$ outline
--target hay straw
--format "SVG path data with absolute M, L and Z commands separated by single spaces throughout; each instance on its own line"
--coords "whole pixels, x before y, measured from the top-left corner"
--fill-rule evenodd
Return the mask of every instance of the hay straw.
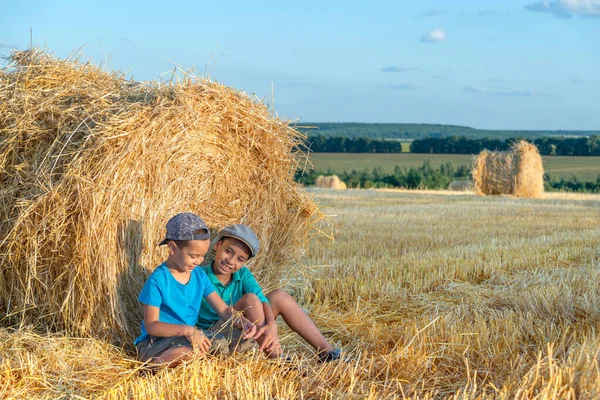
M 8 66 L 0 72 L 0 215 L 2 222 L 0 233 L 0 307 L 8 316 L 2 324 L 31 323 L 48 330 L 64 331 L 74 335 L 98 335 L 118 344 L 129 343 L 138 332 L 142 312 L 136 298 L 147 275 L 165 258 L 157 244 L 163 236 L 167 218 L 181 211 L 196 211 L 214 230 L 228 224 L 241 222 L 252 226 L 262 243 L 262 251 L 252 265 L 259 278 L 267 286 L 280 278 L 284 267 L 297 257 L 320 213 L 312 200 L 293 180 L 298 155 L 296 148 L 305 137 L 269 112 L 265 105 L 243 93 L 211 81 L 188 75 L 173 84 L 141 83 L 125 80 L 121 73 L 110 73 L 72 57 L 61 61 L 37 49 L 12 53 Z
M 542 160 L 536 146 L 525 141 L 520 141 L 513 144 L 509 152 L 491 152 L 485 149 L 475 158 L 472 173 L 475 191 L 480 194 L 489 195 L 507 194 L 525 198 L 541 198 L 543 191 L 543 171 Z
M 326 176 L 320 175 L 316 180 L 315 185 L 316 187 L 333 189 L 342 190 L 347 188 L 345 182 L 341 181 L 337 175 Z

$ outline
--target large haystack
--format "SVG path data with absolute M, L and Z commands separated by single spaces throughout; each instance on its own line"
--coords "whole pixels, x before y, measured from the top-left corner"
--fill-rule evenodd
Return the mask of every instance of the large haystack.
M 341 181 L 337 175 L 325 176 L 321 175 L 317 177 L 315 182 L 315 186 L 321 188 L 339 189 L 339 190 L 347 188 L 345 182 Z
M 472 173 L 475 191 L 480 194 L 488 195 L 507 194 L 527 198 L 540 198 L 543 192 L 543 170 L 542 159 L 536 146 L 525 141 L 520 141 L 512 145 L 510 152 L 492 152 L 484 150 L 476 157 Z
M 0 311 L 3 325 L 27 322 L 48 330 L 63 330 L 76 335 L 97 335 L 117 343 L 129 343 L 138 333 L 142 310 L 136 298 L 146 277 L 166 255 L 157 245 L 164 235 L 166 220 L 180 211 L 198 212 L 213 229 L 242 221 L 253 227 L 262 242 L 261 252 L 252 265 L 262 283 L 273 283 L 302 247 L 318 209 L 293 180 L 296 163 L 294 151 L 302 135 L 271 114 L 266 106 L 240 92 L 210 81 L 187 76 L 175 84 L 144 84 L 125 80 L 120 73 L 107 73 L 90 64 L 55 59 L 36 49 L 13 53 L 8 67 L 0 72 L 0 218 Z

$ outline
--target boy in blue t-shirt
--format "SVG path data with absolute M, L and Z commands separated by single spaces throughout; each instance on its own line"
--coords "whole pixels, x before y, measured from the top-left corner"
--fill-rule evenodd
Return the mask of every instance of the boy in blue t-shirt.
M 256 334 L 256 326 L 243 316 L 232 318 L 235 314 L 234 309 L 226 305 L 215 291 L 213 286 L 203 271 L 195 266 L 202 263 L 210 245 L 209 229 L 201 218 L 192 213 L 181 213 L 168 220 L 166 238 L 158 245 L 167 245 L 169 252 L 168 259 L 156 268 L 146 282 L 138 299 L 144 306 L 144 317 L 141 327 L 141 335 L 134 341 L 140 361 L 155 364 L 163 364 L 174 366 L 185 360 L 191 359 L 194 354 L 203 354 L 209 351 L 211 342 L 202 331 L 195 327 L 201 302 L 206 301 L 223 320 L 232 320 L 233 324 L 242 330 L 244 339 L 253 338 Z
M 315 349 L 321 362 L 327 362 L 341 359 L 341 351 L 332 347 L 305 312 L 287 292 L 279 288 L 265 295 L 248 268 L 243 265 L 260 250 L 260 244 L 256 235 L 248 225 L 238 224 L 225 227 L 219 233 L 215 249 L 214 261 L 210 264 L 202 267 L 222 299 L 229 305 L 243 313 L 245 317 L 256 323 L 258 329 L 254 337 L 264 352 L 271 358 L 279 357 L 282 353 L 277 334 L 276 317 L 281 315 L 289 327 L 297 333 Z M 230 350 L 244 351 L 253 342 L 243 337 L 241 333 L 216 314 L 208 301 L 203 301 L 198 319 L 197 326 L 215 337 L 223 336 L 231 342 Z

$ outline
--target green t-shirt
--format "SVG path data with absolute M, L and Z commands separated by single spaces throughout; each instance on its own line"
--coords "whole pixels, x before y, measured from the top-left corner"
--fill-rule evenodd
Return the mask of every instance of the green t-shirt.
M 232 306 L 245 294 L 250 293 L 256 294 L 260 301 L 268 303 L 268 300 L 253 275 L 248 268 L 244 266 L 232 274 L 232 279 L 227 285 L 223 285 L 214 274 L 211 265 L 201 266 L 201 267 L 212 283 L 217 293 L 224 301 L 227 305 Z M 207 302 L 203 299 L 200 309 L 196 326 L 201 329 L 207 330 L 220 319 L 218 315 Z

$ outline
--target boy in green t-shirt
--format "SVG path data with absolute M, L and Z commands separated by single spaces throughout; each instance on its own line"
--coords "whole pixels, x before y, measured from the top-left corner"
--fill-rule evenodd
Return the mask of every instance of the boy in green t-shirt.
M 325 362 L 336 360 L 341 357 L 341 350 L 333 348 L 298 304 L 285 290 L 277 289 L 265 295 L 248 268 L 243 265 L 260 250 L 259 240 L 250 227 L 242 224 L 226 226 L 219 233 L 215 249 L 214 261 L 210 264 L 202 267 L 221 298 L 236 310 L 242 312 L 247 319 L 254 322 L 258 329 L 254 337 L 267 356 L 273 358 L 281 356 L 282 350 L 280 346 L 277 333 L 276 319 L 280 314 L 288 326 L 310 344 L 317 352 L 320 361 Z M 207 302 L 203 300 L 200 310 L 197 325 L 200 329 L 210 332 L 216 337 L 225 335 L 231 341 L 229 351 L 243 350 L 252 344 L 252 339 L 246 340 L 242 338 L 239 330 L 220 319 Z

